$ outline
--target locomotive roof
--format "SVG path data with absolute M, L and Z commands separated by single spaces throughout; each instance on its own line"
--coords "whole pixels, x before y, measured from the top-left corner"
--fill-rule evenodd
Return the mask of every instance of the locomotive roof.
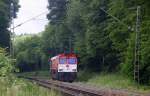
M 63 57 L 77 57 L 76 54 L 71 53 L 67 54 L 61 53 L 63 54 L 58 54 L 58 55 L 51 58 L 51 60 L 58 59 L 56 58 Z
M 57 58 L 59 56 L 55 56 L 50 59 L 53 60 Z
M 76 57 L 76 54 L 70 53 L 66 54 L 62 53 L 64 54 L 60 54 L 56 56 L 63 57 Z

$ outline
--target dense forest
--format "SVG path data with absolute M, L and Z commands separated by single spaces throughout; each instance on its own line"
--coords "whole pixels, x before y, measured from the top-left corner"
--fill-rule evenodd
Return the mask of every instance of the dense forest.
M 79 66 L 80 70 L 90 71 L 95 72 L 118 72 L 129 77 L 133 80 L 134 71 L 133 73 L 134 67 L 134 62 L 136 30 L 135 31 L 136 25 L 136 21 L 137 15 L 136 10 L 137 6 L 140 6 L 140 39 L 140 46 L 139 50 L 140 56 L 140 82 L 143 84 L 150 84 L 150 38 L 150 1 L 148 0 L 49 0 L 49 4 L 48 8 L 50 12 L 47 16 L 49 23 L 46 27 L 45 31 L 37 35 L 26 35 L 16 36 L 15 43 L 14 41 L 15 46 L 16 60 L 17 66 L 21 72 L 27 71 L 40 70 L 50 69 L 48 67 L 48 58 L 60 53 L 67 52 L 73 52 L 78 54 L 79 60 Z

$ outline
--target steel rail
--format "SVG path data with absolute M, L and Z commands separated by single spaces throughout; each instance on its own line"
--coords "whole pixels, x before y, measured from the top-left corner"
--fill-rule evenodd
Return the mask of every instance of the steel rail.
M 78 86 L 71 86 L 71 84 L 70 84 L 65 83 L 64 85 L 64 82 L 57 81 L 47 80 L 40 79 L 34 78 L 26 78 L 36 82 L 37 84 L 47 88 L 55 89 L 67 94 L 74 96 L 104 96 L 104 94 L 91 89 L 85 88 L 81 88 Z

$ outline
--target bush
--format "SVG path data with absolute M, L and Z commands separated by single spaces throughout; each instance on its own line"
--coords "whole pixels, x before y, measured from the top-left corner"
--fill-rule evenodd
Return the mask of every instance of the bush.
M 6 52 L 5 49 L 1 48 L 0 49 L 0 76 L 5 76 L 11 72 L 13 68 L 13 65 L 11 63 L 11 59 L 8 57 Z
M 36 85 L 36 83 L 31 83 L 26 80 L 21 79 L 17 78 L 16 77 L 12 75 L 11 78 L 7 76 L 5 77 L 0 77 L 0 96 L 61 96 L 61 93 L 53 90 L 52 89 L 50 90 Z

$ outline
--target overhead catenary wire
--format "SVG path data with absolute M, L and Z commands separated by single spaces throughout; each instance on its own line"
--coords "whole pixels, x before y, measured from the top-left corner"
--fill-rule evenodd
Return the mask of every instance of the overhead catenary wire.
M 11 18 L 12 22 L 11 26 L 13 27 L 10 27 L 10 32 L 11 30 L 10 35 L 10 54 L 13 59 L 14 59 L 14 48 L 13 44 L 14 38 L 15 28 L 19 27 L 24 24 L 33 20 L 36 19 L 36 18 L 46 14 L 47 12 L 48 14 L 48 11 L 44 11 L 46 12 L 43 12 L 33 17 L 28 19 L 21 23 L 15 26 L 14 23 L 14 18 Z M 10 9 L 10 13 L 12 10 L 13 9 Z M 12 7 L 14 7 L 13 4 L 12 5 L 11 3 Z M 12 61 L 12 63 L 13 63 L 13 62 Z
M 108 15 L 110 16 L 115 20 L 123 25 L 129 29 L 130 29 L 130 26 L 126 24 L 122 21 L 116 17 L 109 13 L 105 10 L 103 8 L 99 8 Z
M 36 18 L 46 14 L 47 12 L 48 14 L 48 11 L 44 11 L 46 12 L 43 12 L 31 18 L 30 18 L 23 22 L 17 25 L 10 29 L 14 29 L 24 24 L 33 20 L 36 20 Z
M 135 41 L 135 48 L 134 52 L 135 50 L 134 55 L 134 80 L 138 82 L 139 85 L 140 81 L 140 71 L 139 73 L 140 69 L 140 25 L 141 21 L 140 23 L 141 8 L 140 6 L 137 6 L 136 13 L 137 17 L 136 15 L 136 29 L 134 30 L 135 29 L 132 30 L 131 28 L 131 31 L 135 31 L 136 32 L 135 36 L 136 34 L 135 38 L 136 36 Z M 109 13 L 105 10 L 102 8 L 100 8 L 101 10 L 110 16 L 115 20 L 117 21 L 129 29 L 131 27 L 129 26 L 120 20 L 116 17 Z

